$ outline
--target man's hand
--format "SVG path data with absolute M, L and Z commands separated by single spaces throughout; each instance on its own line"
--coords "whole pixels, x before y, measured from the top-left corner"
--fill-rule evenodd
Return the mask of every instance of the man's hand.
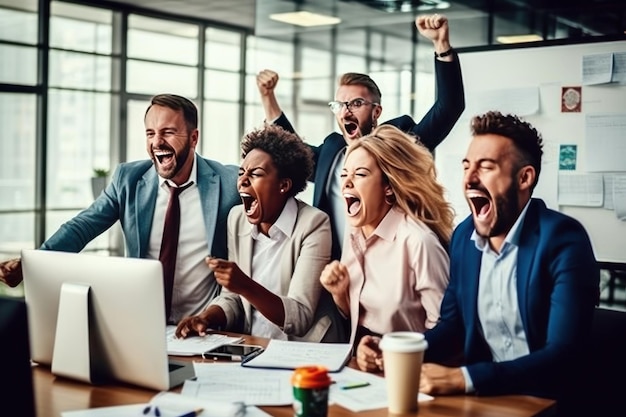
M 277 73 L 271 70 L 266 69 L 259 72 L 256 77 L 257 85 L 260 95 L 261 101 L 265 114 L 265 123 L 272 123 L 281 116 L 282 110 L 278 103 L 274 92 L 279 78 Z
M 416 18 L 415 24 L 420 34 L 432 41 L 435 48 L 435 52 L 439 54 L 450 50 L 448 19 L 444 15 L 434 14 L 432 15 L 421 15 Z
M 273 93 L 276 86 L 278 82 L 279 77 L 277 73 L 269 69 L 265 69 L 258 73 L 256 79 L 258 88 L 261 96 L 267 96 Z
M 452 368 L 432 363 L 423 363 L 420 380 L 420 387 L 419 391 L 431 395 L 442 395 L 461 394 L 465 393 L 465 380 L 461 368 Z
M 21 258 L 15 258 L 0 263 L 0 280 L 11 287 L 15 287 L 21 283 L 23 279 L 23 275 L 21 262 Z

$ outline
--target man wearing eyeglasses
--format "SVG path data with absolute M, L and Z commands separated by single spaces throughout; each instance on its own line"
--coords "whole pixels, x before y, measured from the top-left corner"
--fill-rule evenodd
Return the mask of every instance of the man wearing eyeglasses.
M 341 134 L 334 132 L 328 135 L 320 146 L 310 146 L 314 152 L 316 166 L 313 180 L 316 185 L 314 190 L 313 205 L 328 213 L 331 219 L 333 234 L 333 259 L 340 259 L 345 224 L 345 202 L 341 190 L 339 174 L 342 169 L 346 146 L 363 136 L 369 134 L 376 125 L 382 112 L 381 93 L 375 82 L 367 74 L 347 73 L 340 77 L 334 101 L 329 102 L 330 109 L 335 115 Z M 420 33 L 432 41 L 435 49 L 436 101 L 421 121 L 417 123 L 407 114 L 386 122 L 416 136 L 419 141 L 432 151 L 448 134 L 465 108 L 463 84 L 458 58 L 449 43 L 449 31 L 447 18 L 440 14 L 417 16 L 415 23 Z M 288 131 L 295 132 L 293 127 L 280 108 L 274 93 L 278 80 L 278 74 L 270 70 L 263 70 L 256 77 L 267 122 L 272 122 L 281 126 Z

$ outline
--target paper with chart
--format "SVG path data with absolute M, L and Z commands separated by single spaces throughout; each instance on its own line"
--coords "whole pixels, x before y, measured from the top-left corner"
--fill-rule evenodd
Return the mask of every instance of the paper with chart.
M 313 365 L 320 365 L 326 367 L 330 373 L 340 371 L 350 357 L 352 349 L 352 344 L 328 343 L 300 342 L 271 339 L 264 352 L 241 365 L 245 367 L 258 367 L 284 369 L 294 369 L 298 367 Z
M 172 325 L 168 325 L 166 329 L 167 351 L 168 355 L 187 356 L 201 355 L 210 350 L 226 344 L 238 343 L 244 340 L 240 337 L 236 337 L 219 334 L 208 334 L 205 336 L 193 336 L 182 339 L 176 338 L 175 335 L 176 326 Z
M 207 400 L 226 402 L 231 401 L 242 401 L 247 405 L 263 406 L 276 405 L 291 405 L 293 401 L 292 387 L 290 381 L 292 370 L 286 370 L 246 368 L 237 363 L 194 363 L 196 379 L 185 381 L 182 390 L 182 394 Z

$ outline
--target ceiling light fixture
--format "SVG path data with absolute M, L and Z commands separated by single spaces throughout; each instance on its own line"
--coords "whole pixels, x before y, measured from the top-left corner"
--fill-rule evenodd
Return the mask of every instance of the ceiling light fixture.
M 335 25 L 341 22 L 341 18 L 303 11 L 293 12 L 273 14 L 269 15 L 270 19 L 281 22 L 304 27 L 310 27 L 331 25 Z
M 499 36 L 497 36 L 496 41 L 503 44 L 511 44 L 518 43 L 533 42 L 542 41 L 544 37 L 534 34 L 528 34 L 524 35 Z

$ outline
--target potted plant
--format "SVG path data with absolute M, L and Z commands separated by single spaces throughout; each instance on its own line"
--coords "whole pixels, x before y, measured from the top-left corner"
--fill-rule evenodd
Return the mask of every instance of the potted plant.
M 94 199 L 98 197 L 102 192 L 106 186 L 106 181 L 109 174 L 109 170 L 101 168 L 94 168 L 93 173 L 91 180 L 92 191 Z

